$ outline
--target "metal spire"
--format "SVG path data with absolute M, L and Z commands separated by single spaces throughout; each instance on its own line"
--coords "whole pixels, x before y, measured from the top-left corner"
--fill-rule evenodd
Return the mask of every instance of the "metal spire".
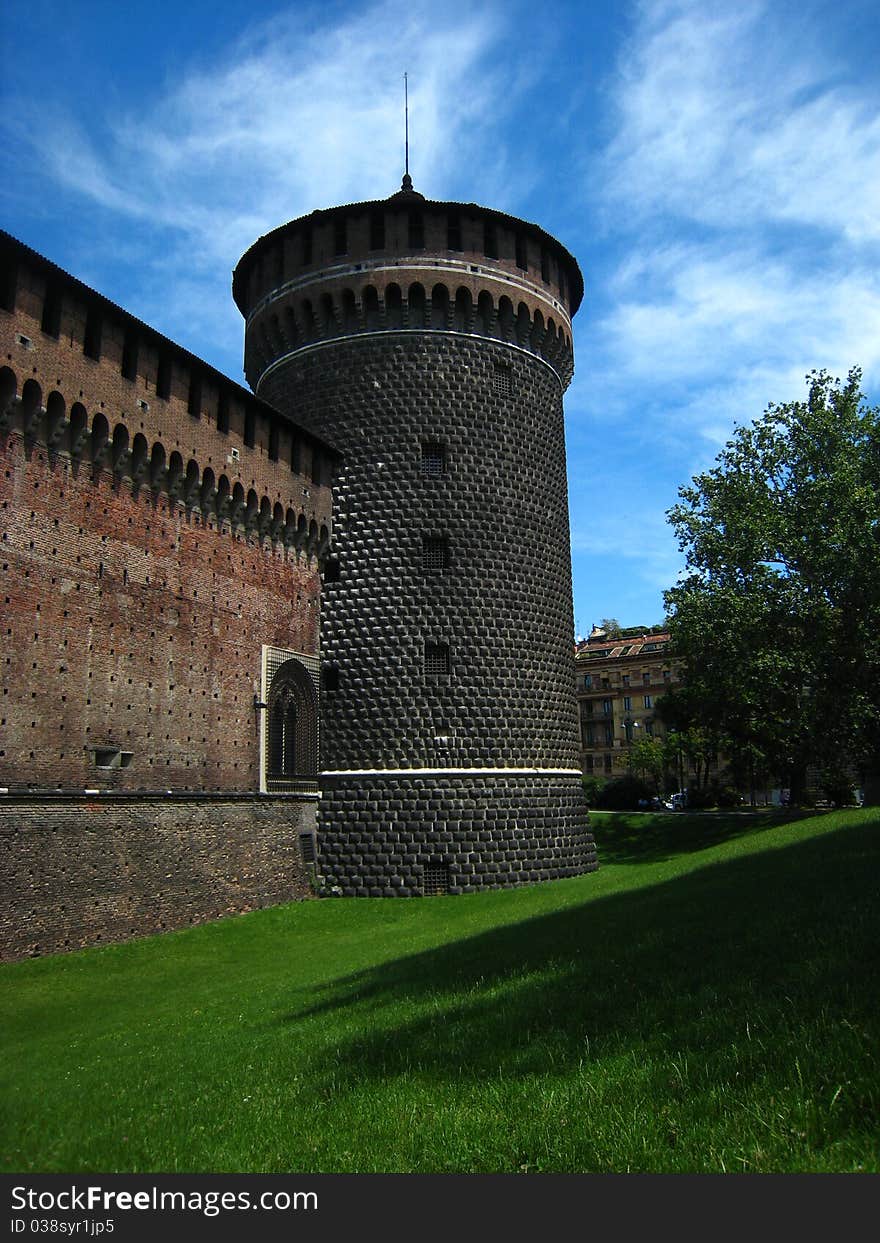
M 405 95 L 405 172 L 402 182 L 401 189 L 405 191 L 411 191 L 413 187 L 412 184 L 412 179 L 409 172 L 409 152 L 408 129 L 408 75 L 405 71 L 404 75 Z

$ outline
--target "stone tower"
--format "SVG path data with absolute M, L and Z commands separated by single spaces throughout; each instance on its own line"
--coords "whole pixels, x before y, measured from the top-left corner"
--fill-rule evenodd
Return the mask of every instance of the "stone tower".
M 573 371 L 571 319 L 583 296 L 583 281 L 575 258 L 539 227 L 480 206 L 427 201 L 405 176 L 402 189 L 388 199 L 316 211 L 258 239 L 233 273 L 233 295 L 246 321 L 245 372 L 257 395 L 336 445 L 345 460 L 334 484 L 333 551 L 325 567 L 322 607 L 321 797 L 318 840 L 320 873 L 347 894 L 369 896 L 456 893 L 578 874 L 597 866 L 578 766 L 578 727 L 574 694 L 571 577 L 562 396 Z

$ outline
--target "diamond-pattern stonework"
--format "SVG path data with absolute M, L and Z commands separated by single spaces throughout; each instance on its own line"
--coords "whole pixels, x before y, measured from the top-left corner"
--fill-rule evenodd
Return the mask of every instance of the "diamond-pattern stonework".
M 260 395 L 346 450 L 343 469 L 334 491 L 334 554 L 339 562 L 338 579 L 323 585 L 322 660 L 338 669 L 338 686 L 322 702 L 322 790 L 319 842 L 322 874 L 349 894 L 421 894 L 424 866 L 440 860 L 450 866 L 450 892 L 571 875 L 596 866 L 578 772 L 578 730 L 571 669 L 572 617 L 562 393 L 558 375 L 547 363 L 504 342 L 459 334 L 409 332 L 357 336 L 296 353 L 266 376 Z M 544 773 L 483 775 L 438 772 L 423 780 L 404 775 L 343 775 L 388 769 L 536 769 Z M 425 536 L 446 538 L 449 564 L 439 571 L 422 568 Z M 426 645 L 449 645 L 449 675 L 426 671 Z M 445 445 L 444 470 L 428 476 L 421 468 L 425 444 Z M 498 391 L 497 366 L 509 368 L 509 391 Z

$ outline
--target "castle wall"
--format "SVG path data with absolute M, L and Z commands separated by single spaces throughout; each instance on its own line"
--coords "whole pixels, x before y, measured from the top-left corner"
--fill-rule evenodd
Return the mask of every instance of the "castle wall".
M 3 955 L 54 951 L 171 928 L 308 894 L 307 855 L 315 828 L 316 780 L 287 781 L 287 798 L 261 796 L 267 755 L 266 648 L 300 655 L 308 670 L 317 664 L 320 566 L 329 545 L 331 448 L 31 252 L 0 239 L 15 279 L 3 285 L 0 327 L 0 586 L 3 603 L 0 664 L 0 835 L 3 851 Z
M 314 829 L 314 801 L 307 799 L 191 795 L 79 795 L 7 795 L 0 799 L 0 888 L 5 896 L 0 915 L 0 957 L 6 960 L 32 955 L 52 953 L 158 933 L 309 896 L 311 892 L 299 836 Z
M 3 595 L 3 655 L 0 667 L 0 786 L 12 788 L 259 790 L 259 717 L 253 705 L 260 693 L 262 644 L 310 653 L 317 652 L 319 575 L 315 559 L 215 529 L 196 514 L 144 489 L 135 497 L 106 470 L 95 476 L 87 464 L 60 457 L 52 463 L 44 446 L 27 447 L 17 434 L 0 441 L 0 513 L 3 519 L 0 584 Z

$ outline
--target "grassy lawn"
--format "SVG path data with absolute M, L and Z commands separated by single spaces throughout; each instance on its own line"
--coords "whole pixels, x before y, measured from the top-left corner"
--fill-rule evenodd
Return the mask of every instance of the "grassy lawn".
M 138 942 L 5 966 L 0 971 L 4 1005 L 2 1169 L 19 1171 L 574 1172 L 677 1171 L 880 1171 L 879 812 L 866 809 L 804 817 L 593 814 L 602 867 L 593 876 L 482 895 L 421 900 L 327 900 L 291 905 Z

